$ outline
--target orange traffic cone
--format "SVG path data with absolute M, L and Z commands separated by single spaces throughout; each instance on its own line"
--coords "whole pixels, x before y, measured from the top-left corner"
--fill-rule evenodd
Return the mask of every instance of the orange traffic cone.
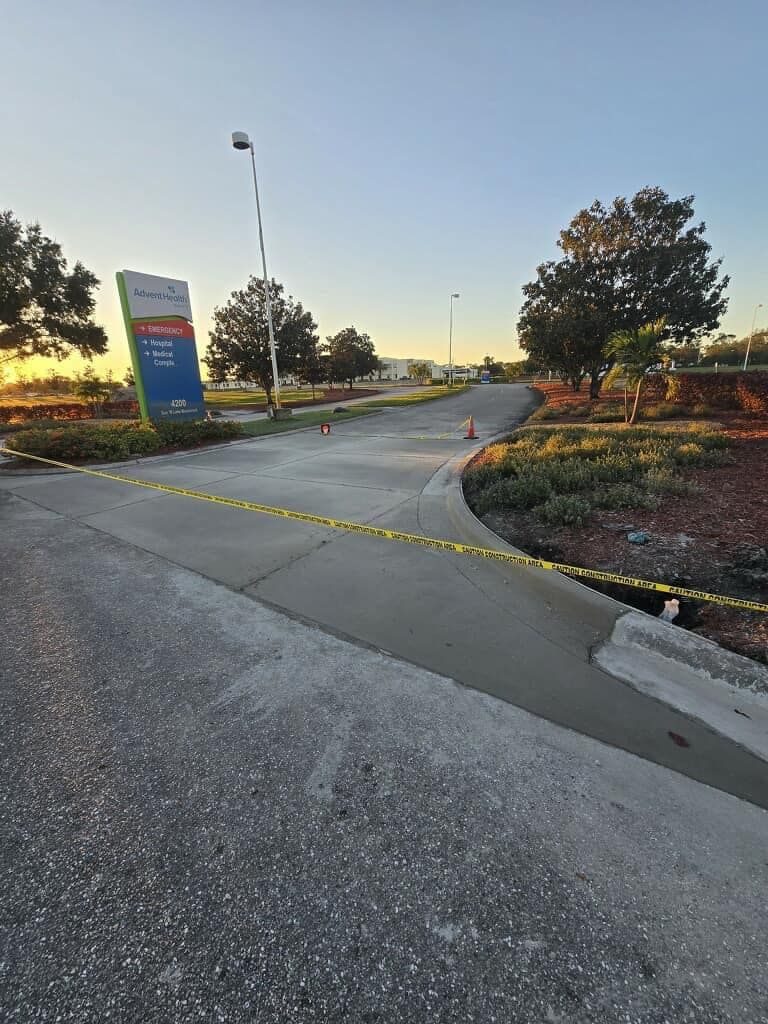
M 476 439 L 477 436 L 475 432 L 474 421 L 472 416 L 470 414 L 469 421 L 468 432 L 464 439 Z

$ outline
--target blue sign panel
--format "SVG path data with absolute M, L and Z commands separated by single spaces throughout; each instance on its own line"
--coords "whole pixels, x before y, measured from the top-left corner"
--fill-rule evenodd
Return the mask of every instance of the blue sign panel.
M 148 415 L 152 420 L 189 419 L 205 418 L 205 411 L 193 327 L 185 320 L 181 318 L 133 322 L 134 339 Z

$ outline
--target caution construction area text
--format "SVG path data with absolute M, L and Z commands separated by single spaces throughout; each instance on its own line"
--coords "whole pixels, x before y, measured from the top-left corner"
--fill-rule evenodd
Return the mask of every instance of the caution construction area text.
M 768 612 L 767 604 L 637 578 L 630 576 L 560 563 L 509 552 L 377 527 L 329 517 L 316 515 L 228 497 L 224 497 L 162 483 L 137 479 L 106 471 L 76 466 L 55 460 L 26 454 L 3 446 L 0 452 L 7 455 L 30 460 L 61 469 L 146 489 L 208 502 L 245 511 L 323 526 L 333 529 L 465 556 L 470 556 L 518 566 L 562 573 L 574 577 L 641 589 L 761 613 Z

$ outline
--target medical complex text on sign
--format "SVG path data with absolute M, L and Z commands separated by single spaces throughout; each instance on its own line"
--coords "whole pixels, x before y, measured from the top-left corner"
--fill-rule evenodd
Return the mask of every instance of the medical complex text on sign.
M 156 420 L 179 419 L 202 419 L 205 413 L 196 349 L 188 284 L 184 281 L 127 271 L 116 274 L 132 358 L 138 398 L 143 418 Z

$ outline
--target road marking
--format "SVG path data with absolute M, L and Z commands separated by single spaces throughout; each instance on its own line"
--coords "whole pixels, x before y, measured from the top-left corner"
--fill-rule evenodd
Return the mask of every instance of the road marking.
M 328 527 L 334 529 L 465 555 L 470 555 L 500 562 L 562 573 L 573 576 L 661 592 L 736 608 L 764 613 L 768 612 L 768 605 L 687 588 L 682 588 L 615 573 L 600 571 L 451 541 L 380 528 L 334 518 L 309 514 L 253 502 L 218 496 L 186 488 L 128 477 L 119 474 L 76 466 L 55 460 L 20 452 L 0 446 L 0 452 L 74 472 L 166 493 L 192 498 L 239 509 Z

